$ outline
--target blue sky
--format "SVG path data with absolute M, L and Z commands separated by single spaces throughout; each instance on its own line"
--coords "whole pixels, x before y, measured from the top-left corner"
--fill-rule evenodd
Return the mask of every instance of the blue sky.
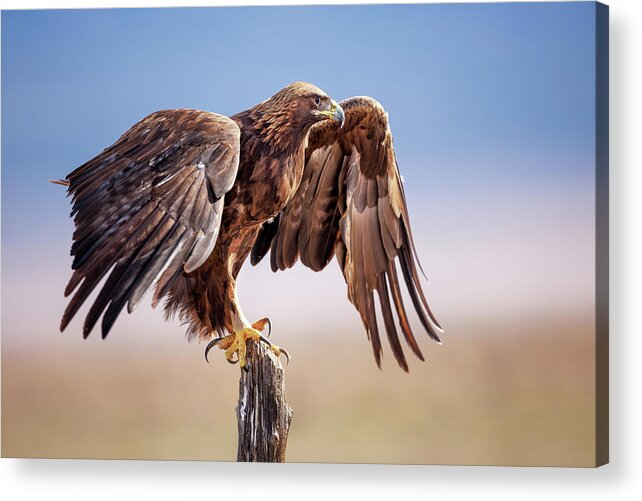
M 2 13 L 2 91 L 4 203 L 13 208 L 26 196 L 52 192 L 39 180 L 65 174 L 112 142 L 127 127 L 153 110 L 189 106 L 231 115 L 249 107 L 295 79 L 313 82 L 337 99 L 365 93 L 379 99 L 390 112 L 398 153 L 407 178 L 417 168 L 425 173 L 418 180 L 433 183 L 485 179 L 493 182 L 533 175 L 562 175 L 577 172 L 593 146 L 593 3 L 247 8 L 26 11 Z M 551 158 L 534 171 L 525 153 L 531 150 L 550 153 Z M 481 157 L 495 160 L 495 165 L 479 169 Z M 561 173 L 554 157 L 568 162 Z M 458 173 L 448 168 L 456 164 Z
M 45 263 L 68 274 L 68 249 L 71 237 L 68 203 L 61 188 L 47 184 L 46 179 L 62 177 L 107 146 L 137 120 L 157 109 L 182 107 L 199 108 L 230 115 L 250 107 L 296 79 L 317 84 L 337 100 L 356 95 L 373 95 L 388 110 L 419 245 L 433 262 L 425 264 L 430 276 L 450 282 L 462 265 L 452 260 L 452 244 L 463 240 L 472 253 L 478 241 L 486 254 L 468 256 L 470 267 L 484 268 L 489 253 L 483 235 L 505 237 L 525 244 L 511 229 L 523 229 L 536 242 L 555 242 L 563 234 L 582 242 L 590 237 L 594 169 L 594 3 L 480 4 L 179 9 L 20 11 L 2 12 L 2 236 L 4 280 L 19 280 L 33 263 Z M 591 272 L 590 259 L 574 272 L 576 288 L 585 288 Z M 550 251 L 551 260 L 572 247 L 572 242 L 560 241 Z M 488 281 L 504 274 L 509 279 L 514 270 L 496 269 Z M 576 254 L 563 258 L 567 270 Z M 528 265 L 515 262 L 516 270 Z M 461 291 L 452 290 L 453 301 Z M 583 232 L 579 240 L 573 228 Z

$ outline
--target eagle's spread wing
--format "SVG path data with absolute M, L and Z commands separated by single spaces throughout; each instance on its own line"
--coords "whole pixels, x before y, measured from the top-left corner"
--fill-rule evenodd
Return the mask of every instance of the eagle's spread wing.
M 250 256 L 254 265 L 271 249 L 271 266 L 274 271 L 289 268 L 300 258 L 305 265 L 317 271 L 323 269 L 336 253 L 348 287 L 348 296 L 359 312 L 371 342 L 376 362 L 380 365 L 382 350 L 377 320 L 374 295 L 376 291 L 388 339 L 397 362 L 406 371 L 408 367 L 396 329 L 394 310 L 406 341 L 416 356 L 423 360 L 423 356 L 413 334 L 405 308 L 397 268 L 398 264 L 414 307 L 422 324 L 432 339 L 439 341 L 438 332 L 442 330 L 431 312 L 420 284 L 417 261 L 403 188 L 396 161 L 387 115 L 381 105 L 372 98 L 356 97 L 340 103 L 346 115 L 343 129 L 327 121 L 311 131 L 304 176 L 296 195 L 272 223 L 263 226 Z
M 154 113 L 133 126 L 110 147 L 68 175 L 69 192 L 73 200 L 72 214 L 75 224 L 72 251 L 74 272 L 65 291 L 66 296 L 77 290 L 65 312 L 61 324 L 63 330 L 91 292 L 111 268 L 110 274 L 86 317 L 83 333 L 87 336 L 105 309 L 102 324 L 103 338 L 126 303 L 131 313 L 146 292 L 155 282 L 154 305 L 165 295 L 181 272 L 190 272 L 202 265 L 214 248 L 220 227 L 225 193 L 232 187 L 238 170 L 240 133 L 239 127 L 230 119 L 216 114 L 193 110 L 170 110 Z

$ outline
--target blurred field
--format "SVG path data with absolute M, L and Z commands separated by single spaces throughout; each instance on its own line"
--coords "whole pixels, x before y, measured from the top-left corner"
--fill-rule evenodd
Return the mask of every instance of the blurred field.
M 387 352 L 382 373 L 375 366 L 364 334 L 350 331 L 345 337 L 307 334 L 286 344 L 294 358 L 286 373 L 288 398 L 295 411 L 288 449 L 289 462 L 354 462 L 589 466 L 593 464 L 594 356 L 592 323 L 570 320 L 555 324 L 526 320 L 518 331 L 490 329 L 486 326 L 452 329 L 441 347 L 422 339 L 429 360 L 423 364 L 413 359 L 409 376 L 397 368 Z M 26 457 L 123 458 L 235 460 L 236 441 L 234 408 L 237 396 L 238 368 L 227 365 L 218 352 L 209 366 L 202 359 L 202 345 L 170 342 L 144 348 L 134 345 L 131 350 L 110 349 L 108 340 L 55 349 L 4 342 L 2 353 L 2 456 Z

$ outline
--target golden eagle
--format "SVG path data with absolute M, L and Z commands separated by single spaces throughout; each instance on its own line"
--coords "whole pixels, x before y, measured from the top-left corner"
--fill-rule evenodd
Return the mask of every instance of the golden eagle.
M 407 343 L 416 356 L 423 360 L 405 309 L 397 268 L 398 263 L 410 298 L 425 330 L 436 342 L 441 328 L 430 310 L 420 284 L 417 261 L 403 189 L 386 112 L 375 99 L 357 96 L 338 103 L 312 84 L 296 82 L 257 105 L 230 118 L 206 111 L 180 109 L 155 112 L 131 127 L 110 147 L 69 174 L 63 182 L 72 198 L 72 215 L 75 225 L 71 253 L 73 274 L 65 290 L 65 297 L 75 292 L 60 322 L 63 331 L 92 291 L 109 274 L 85 319 L 83 333 L 86 338 L 102 314 L 102 336 L 106 337 L 124 306 L 131 313 L 147 291 L 153 288 L 153 307 L 164 298 L 167 317 L 176 314 L 189 325 L 187 337 L 210 341 L 205 355 L 214 344 L 225 350 L 227 361 L 245 366 L 246 342 L 250 339 L 267 341 L 260 332 L 270 323 L 267 318 L 251 324 L 244 316 L 236 296 L 235 279 L 248 257 L 255 265 L 269 252 L 273 271 L 290 268 L 298 261 L 318 272 L 336 255 L 348 287 L 348 298 L 359 311 L 379 367 L 382 351 L 374 295 L 376 291 L 385 329 L 394 356 L 404 371 L 408 368 L 395 324 L 395 314 Z M 271 345 L 277 355 L 283 350 Z

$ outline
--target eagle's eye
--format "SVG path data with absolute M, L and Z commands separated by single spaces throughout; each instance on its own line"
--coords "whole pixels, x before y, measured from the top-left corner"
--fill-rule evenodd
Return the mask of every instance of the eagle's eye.
M 321 98 L 320 96 L 316 96 L 315 98 L 314 96 L 314 102 L 317 107 L 321 104 Z

